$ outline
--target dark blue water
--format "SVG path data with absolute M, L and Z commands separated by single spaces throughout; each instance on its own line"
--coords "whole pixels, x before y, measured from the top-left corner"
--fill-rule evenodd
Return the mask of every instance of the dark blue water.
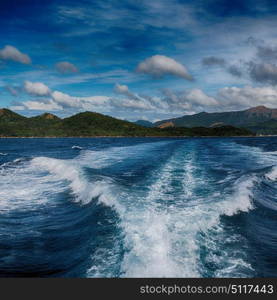
M 263 138 L 213 138 L 207 139 L 112 138 L 20 139 L 0 139 L 0 277 L 224 277 L 277 277 L 277 137 Z

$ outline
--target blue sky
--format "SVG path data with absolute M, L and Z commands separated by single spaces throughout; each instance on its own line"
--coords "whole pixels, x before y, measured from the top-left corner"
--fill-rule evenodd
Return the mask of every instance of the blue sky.
M 204 111 L 215 111 L 238 110 L 258 105 L 277 107 L 277 5 L 276 1 L 254 0 L 229 1 L 225 0 L 196 0 L 192 1 L 178 0 L 103 0 L 50 0 L 46 1 L 30 0 L 0 0 L 0 107 L 7 107 L 25 115 L 35 115 L 48 111 L 60 116 L 66 116 L 82 111 L 91 110 L 129 120 L 143 119 L 156 120 Z

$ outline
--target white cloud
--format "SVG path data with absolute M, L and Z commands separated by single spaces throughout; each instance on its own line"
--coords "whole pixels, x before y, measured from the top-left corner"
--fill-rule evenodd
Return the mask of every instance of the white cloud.
M 51 99 L 50 100 L 42 102 L 43 101 L 27 101 L 23 102 L 24 108 L 30 110 L 34 110 L 51 111 L 62 110 L 62 107 L 60 106 Z
M 277 83 L 277 67 L 275 64 L 267 63 L 258 63 L 251 62 L 249 65 L 249 73 L 251 78 L 255 81 L 262 83 L 268 83 L 274 85 L 276 85 Z
M 246 86 L 241 88 L 237 87 L 226 87 L 219 90 L 217 94 L 217 97 L 220 103 L 221 109 L 228 107 L 233 107 L 239 109 L 243 107 L 247 108 L 260 105 L 264 105 L 269 107 L 273 107 L 273 108 L 277 106 L 277 88 L 272 86 L 258 87 Z
M 61 105 L 65 107 L 76 107 L 76 109 L 79 105 L 79 102 L 77 98 L 72 97 L 69 95 L 58 91 L 54 91 L 51 95 L 54 101 Z
M 35 82 L 25 81 L 24 86 L 25 91 L 31 95 L 36 96 L 47 96 L 49 97 L 48 101 L 43 98 L 39 100 L 22 102 L 22 104 L 26 109 L 35 110 L 57 110 L 64 109 L 87 110 L 92 110 L 106 108 L 108 107 L 110 97 L 104 96 L 80 97 L 75 97 L 59 91 L 51 91 L 50 88 L 43 83 L 39 82 Z
M 214 106 L 218 105 L 218 101 L 212 97 L 207 96 L 202 90 L 198 89 L 192 89 L 194 90 L 190 90 L 185 96 L 186 100 L 187 100 L 191 103 L 201 105 L 204 107 L 207 106 Z
M 25 110 L 26 109 L 24 105 L 15 105 L 8 107 L 12 110 L 19 111 Z
M 167 110 L 174 112 L 180 112 L 188 114 L 205 110 L 210 110 L 212 106 L 214 110 L 217 107 L 218 103 L 216 99 L 205 94 L 202 90 L 198 89 L 194 89 L 176 93 L 169 89 L 163 90 L 164 97 L 163 102 L 167 102 Z
M 66 61 L 62 61 L 64 62 L 60 62 L 55 65 L 56 69 L 61 73 L 74 73 L 78 72 L 78 68 L 73 64 Z
M 127 85 L 123 85 L 117 84 L 114 87 L 114 91 L 119 94 L 125 95 L 128 98 L 134 100 L 140 101 L 143 100 L 139 96 L 135 94 L 130 91 Z
M 129 93 L 129 90 L 127 85 L 124 85 L 116 84 L 114 88 L 115 92 L 122 94 L 124 94 Z
M 133 93 L 129 90 L 128 86 L 116 84 L 114 90 L 121 94 L 127 97 L 124 99 L 113 99 L 112 102 L 113 106 L 120 108 L 139 110 L 151 111 L 168 112 L 173 112 L 192 113 L 199 110 L 203 110 L 204 108 L 217 107 L 219 102 L 214 98 L 207 95 L 200 89 L 194 89 L 176 93 L 169 89 L 164 89 L 162 92 L 164 97 L 154 97 L 142 95 L 137 95 Z
M 17 62 L 24 64 L 30 64 L 31 62 L 31 60 L 29 56 L 28 55 L 21 52 L 16 48 L 12 46 L 8 45 L 7 45 L 2 49 L 0 51 L 0 59 L 5 60 L 9 60 Z
M 107 107 L 110 98 L 106 96 L 102 96 L 82 97 L 75 97 L 58 91 L 54 91 L 51 95 L 52 98 L 56 103 L 64 108 L 72 108 L 84 110 L 90 110 L 101 109 Z
M 127 97 L 124 99 L 112 99 L 111 101 L 112 105 L 116 107 L 123 108 L 139 110 L 150 110 L 155 108 L 155 105 L 153 105 L 151 96 L 148 98 L 132 93 L 129 89 L 127 85 L 124 85 L 116 84 L 114 88 L 115 92 L 123 95 Z
M 277 88 L 271 86 L 259 87 L 246 86 L 244 87 L 227 87 L 219 89 L 213 97 L 201 90 L 196 88 L 179 92 L 175 92 L 169 89 L 163 89 L 161 97 L 156 97 L 136 94 L 132 93 L 127 85 L 116 84 L 114 90 L 122 96 L 120 97 L 99 96 L 83 97 L 77 97 L 58 91 L 51 91 L 45 84 L 38 82 L 31 82 L 25 81 L 25 88 L 31 95 L 40 96 L 49 96 L 49 100 L 43 98 L 27 101 L 20 104 L 16 104 L 17 110 L 23 108 L 31 110 L 42 110 L 46 111 L 67 109 L 75 111 L 83 111 L 85 110 L 103 112 L 102 113 L 110 112 L 127 113 L 140 112 L 160 114 L 175 114 L 179 115 L 196 113 L 204 110 L 210 112 L 218 111 L 239 110 L 259 105 L 263 105 L 271 107 L 276 107 L 277 103 Z
M 147 101 L 142 101 L 144 100 L 139 101 L 131 99 L 111 99 L 112 105 L 115 107 L 124 109 L 125 108 L 133 110 L 152 110 L 156 108 Z
M 188 80 L 192 80 L 193 78 L 188 72 L 185 66 L 171 58 L 166 56 L 160 55 L 155 55 L 142 61 L 137 67 L 137 72 L 148 74 L 156 78 L 161 78 L 165 76 L 166 75 L 172 75 L 183 78 Z
M 24 84 L 24 88 L 27 93 L 32 95 L 39 96 L 45 96 L 49 95 L 51 91 L 44 83 L 38 82 L 25 81 Z

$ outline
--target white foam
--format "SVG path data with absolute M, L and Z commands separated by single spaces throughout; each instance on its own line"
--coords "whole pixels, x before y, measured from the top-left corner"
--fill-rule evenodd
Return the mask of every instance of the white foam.
M 30 161 L 20 158 L 16 159 L 12 162 L 8 162 L 1 165 L 0 170 L 0 210 L 25 209 L 33 209 L 37 205 L 46 204 L 51 197 L 47 196 L 50 193 L 58 193 L 70 189 L 73 196 L 73 200 L 82 204 L 86 204 L 96 198 L 102 203 L 109 206 L 114 207 L 119 211 L 124 211 L 124 207 L 114 198 L 113 182 L 108 178 L 103 178 L 90 182 L 84 177 L 83 170 L 83 166 L 92 166 L 98 168 L 102 168 L 115 162 L 121 161 L 125 156 L 132 155 L 132 148 L 134 153 L 138 153 L 143 149 L 144 145 L 138 145 L 139 149 L 136 149 L 137 146 L 112 148 L 102 151 L 82 151 L 79 156 L 71 160 L 65 160 L 43 157 L 37 157 Z M 165 143 L 150 143 L 145 148 L 154 146 Z M 30 182 L 30 186 L 26 187 L 26 182 Z
M 73 145 L 72 148 L 73 149 L 82 150 L 83 148 L 77 145 Z
M 276 166 L 272 168 L 272 170 L 265 175 L 267 178 L 273 181 L 276 181 L 277 177 L 277 166 Z
M 99 200 L 105 204 L 107 204 L 108 198 L 112 199 L 111 194 L 109 191 L 109 182 L 107 182 L 107 179 L 101 181 L 89 182 L 86 179 L 79 165 L 73 160 L 63 160 L 51 158 L 41 157 L 37 157 L 32 160 L 32 165 L 36 167 L 47 171 L 51 174 L 53 179 L 58 181 L 62 180 L 66 180 L 68 182 L 68 186 L 71 190 L 74 196 L 74 201 L 79 202 L 85 204 L 89 203 L 92 199 L 99 198 Z M 114 205 L 111 202 L 110 205 Z
M 31 210 L 35 209 L 39 206 L 48 203 L 48 197 L 49 193 L 55 194 L 63 190 L 65 188 L 59 183 L 43 176 L 39 170 L 30 164 L 30 162 L 17 160 L 13 162 L 9 162 L 2 165 L 0 169 L 0 213 L 4 213 L 6 211 L 10 211 L 19 209 L 22 210 Z
M 234 142 L 231 142 L 227 143 L 222 143 L 221 146 L 223 150 L 228 150 L 228 156 L 230 157 L 239 158 L 240 161 L 244 160 L 249 161 L 253 161 L 254 165 L 263 167 L 267 166 L 271 166 L 272 164 L 276 164 L 276 155 L 277 151 L 269 151 L 267 152 L 258 147 L 244 145 L 238 144 Z
M 0 156 L 5 156 L 9 154 L 0 152 Z
M 79 163 L 83 166 L 98 169 L 109 167 L 115 164 L 120 163 L 124 160 L 131 159 L 145 158 L 154 148 L 165 146 L 171 142 L 156 142 L 154 143 L 138 144 L 138 145 L 122 147 L 113 147 L 99 151 L 89 150 L 82 151 L 79 157 Z
M 209 240 L 208 231 L 219 226 L 220 222 L 220 216 L 225 215 L 230 216 L 240 212 L 246 212 L 253 208 L 251 197 L 251 191 L 255 178 L 251 177 L 242 178 L 233 185 L 237 188 L 232 195 L 226 196 L 225 194 L 225 199 L 218 199 L 218 192 L 211 196 L 215 198 L 211 201 L 202 202 L 202 198 L 198 204 L 191 206 L 177 205 L 175 204 L 185 202 L 177 200 L 170 191 L 171 188 L 170 183 L 174 174 L 178 160 L 174 162 L 171 160 L 163 169 L 157 181 L 152 184 L 149 189 L 150 190 L 143 202 L 138 199 L 129 199 L 128 204 L 129 206 L 125 214 L 121 216 L 122 227 L 125 233 L 125 245 L 128 250 L 124 257 L 122 265 L 122 271 L 126 277 L 201 277 L 200 258 L 200 244 L 197 237 L 199 232 L 206 232 Z M 191 161 L 184 161 L 184 171 L 191 170 Z M 188 185 L 193 185 L 194 179 L 191 172 L 187 178 L 189 178 Z M 231 268 L 235 268 L 232 256 L 227 264 Z M 188 188 L 184 187 L 184 197 L 191 197 L 192 195 L 187 192 Z M 174 204 L 158 203 L 161 201 L 168 201 L 173 200 Z M 202 178 L 197 178 L 200 183 Z M 139 202 L 139 205 L 132 204 Z M 224 258 L 228 260 L 228 255 Z
M 236 189 L 232 195 L 231 197 L 227 198 L 227 200 L 217 203 L 216 206 L 220 214 L 220 215 L 224 215 L 231 216 L 236 214 L 239 212 L 247 212 L 252 209 L 254 208 L 252 200 L 252 190 L 256 178 L 252 176 L 250 177 L 243 177 L 235 182 L 234 187 L 235 185 Z
M 70 189 L 74 201 L 82 204 L 86 204 L 96 198 L 105 205 L 115 208 L 121 220 L 119 225 L 125 234 L 124 242 L 126 250 L 122 263 L 121 270 L 124 277 L 201 277 L 202 273 L 200 254 L 201 242 L 198 236 L 202 232 L 208 248 L 214 248 L 218 247 L 217 237 L 226 238 L 220 220 L 222 215 L 231 216 L 240 212 L 246 212 L 253 209 L 252 196 L 252 190 L 256 177 L 245 176 L 236 181 L 233 185 L 235 189 L 232 194 L 224 193 L 220 194 L 216 191 L 208 194 L 202 199 L 196 198 L 195 188 L 210 184 L 209 179 L 205 175 L 195 174 L 196 169 L 203 166 L 198 166 L 192 154 L 193 150 L 177 152 L 161 169 L 156 172 L 146 186 L 147 192 L 135 190 L 132 185 L 130 190 L 126 190 L 122 187 L 117 187 L 111 179 L 104 177 L 96 179 L 92 182 L 87 179 L 83 167 L 102 168 L 120 162 L 126 158 L 130 159 L 140 157 L 145 159 L 146 152 L 152 149 L 159 143 L 109 149 L 102 151 L 82 151 L 80 155 L 72 160 L 65 160 L 43 157 L 34 158 L 31 162 L 15 161 L 20 165 L 0 173 L 0 200 L 0 209 L 11 209 L 11 207 L 32 207 L 37 204 L 51 204 L 45 192 L 54 193 Z M 237 262 L 242 259 L 239 254 L 236 260 L 227 250 L 223 256 L 211 259 L 225 260 L 228 270 L 219 269 L 215 275 L 227 274 L 229 269 L 233 272 L 241 263 Z M 93 265 L 88 272 L 104 276 L 98 268 Z M 211 239 L 211 232 L 217 238 Z M 26 187 L 26 182 L 31 182 L 30 186 Z M 171 182 L 177 182 L 174 187 Z
M 277 155 L 277 151 L 269 151 L 264 153 L 267 153 L 265 154 L 273 155 Z

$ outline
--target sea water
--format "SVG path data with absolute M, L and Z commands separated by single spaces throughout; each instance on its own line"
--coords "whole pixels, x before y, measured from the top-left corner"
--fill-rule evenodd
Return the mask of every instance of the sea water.
M 264 137 L 260 138 L 48 138 L 18 139 L 14 138 L 0 139 L 0 277 L 240 277 L 277 277 L 277 137 Z

